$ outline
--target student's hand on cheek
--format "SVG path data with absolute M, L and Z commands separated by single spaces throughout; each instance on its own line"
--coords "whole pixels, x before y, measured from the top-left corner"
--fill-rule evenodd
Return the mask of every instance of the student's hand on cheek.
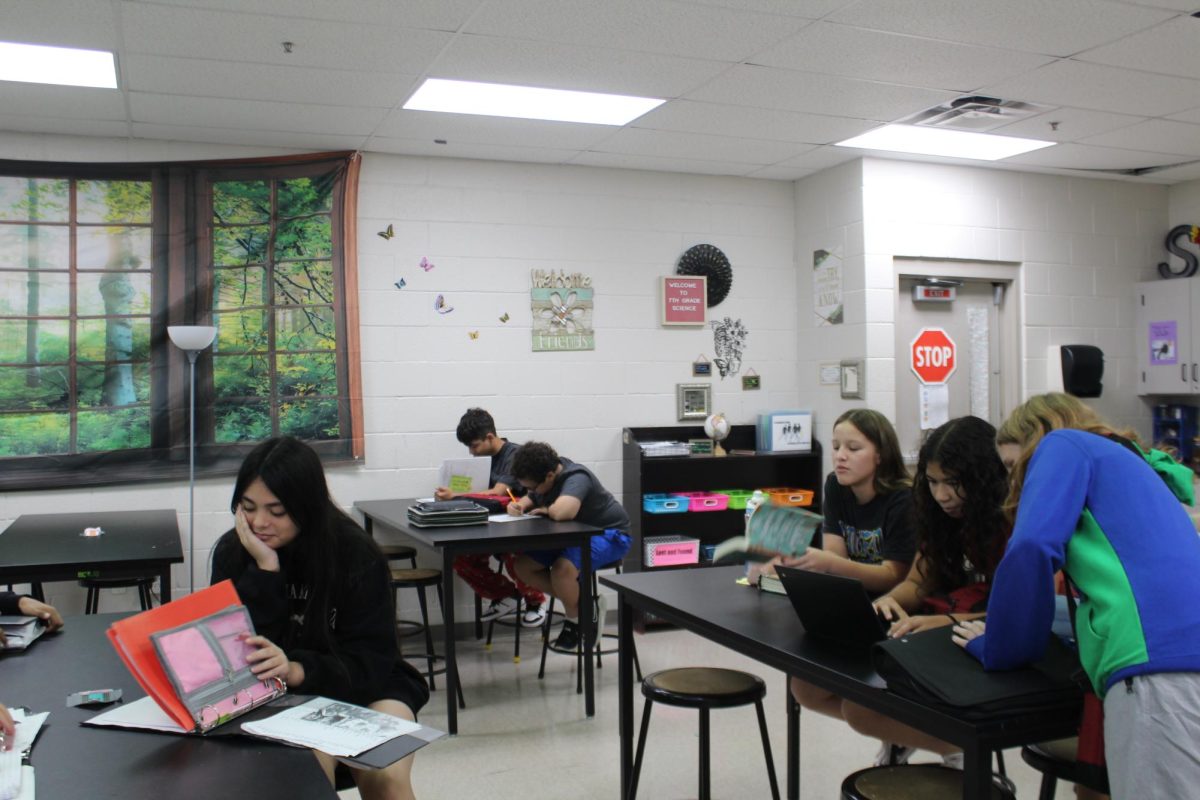
M 242 545 L 253 559 L 261 570 L 268 571 L 278 571 L 279 567 L 278 554 L 255 536 L 243 509 L 239 507 L 235 513 L 235 529 Z

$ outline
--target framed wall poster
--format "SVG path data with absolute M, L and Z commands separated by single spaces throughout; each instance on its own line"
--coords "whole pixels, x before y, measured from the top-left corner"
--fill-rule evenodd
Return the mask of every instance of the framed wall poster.
M 677 417 L 679 421 L 694 420 L 705 420 L 711 413 L 711 384 L 677 384 Z
M 660 323 L 664 326 L 702 326 L 706 324 L 707 296 L 707 278 L 703 276 L 675 275 L 661 278 L 662 290 L 662 305 L 660 309 Z

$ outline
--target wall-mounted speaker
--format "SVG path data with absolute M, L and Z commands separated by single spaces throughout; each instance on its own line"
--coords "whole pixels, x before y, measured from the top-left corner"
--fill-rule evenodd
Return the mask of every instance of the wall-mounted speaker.
M 1101 396 L 1104 365 L 1103 352 L 1095 345 L 1063 345 L 1059 348 L 1063 391 L 1080 398 L 1093 398 Z

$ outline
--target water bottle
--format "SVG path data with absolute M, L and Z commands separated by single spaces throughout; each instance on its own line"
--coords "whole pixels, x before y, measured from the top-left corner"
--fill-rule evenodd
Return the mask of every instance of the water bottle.
M 755 512 L 765 501 L 765 494 L 760 490 L 754 490 L 751 497 L 747 500 L 744 519 L 745 523 L 745 535 L 749 536 L 749 527 L 751 518 Z

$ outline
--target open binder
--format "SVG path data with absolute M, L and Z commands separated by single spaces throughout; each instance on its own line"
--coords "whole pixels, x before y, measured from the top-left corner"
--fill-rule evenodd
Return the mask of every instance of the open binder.
M 297 746 L 324 749 L 313 735 L 303 736 L 305 718 L 319 719 L 327 729 L 330 713 L 354 718 L 358 723 L 337 744 L 341 751 L 325 750 L 353 767 L 383 768 L 442 736 L 442 732 L 362 707 L 309 695 L 289 695 L 285 684 L 278 680 L 261 681 L 251 671 L 245 656 L 254 649 L 243 641 L 255 633 L 248 611 L 241 603 L 231 581 L 227 580 L 180 599 L 115 622 L 106 632 L 119 656 L 148 697 L 111 709 L 84 722 L 90 726 L 135 728 L 190 735 L 243 734 L 282 741 Z M 275 717 L 283 718 L 303 714 L 280 732 Z M 288 736 L 287 727 L 294 728 L 296 736 Z

